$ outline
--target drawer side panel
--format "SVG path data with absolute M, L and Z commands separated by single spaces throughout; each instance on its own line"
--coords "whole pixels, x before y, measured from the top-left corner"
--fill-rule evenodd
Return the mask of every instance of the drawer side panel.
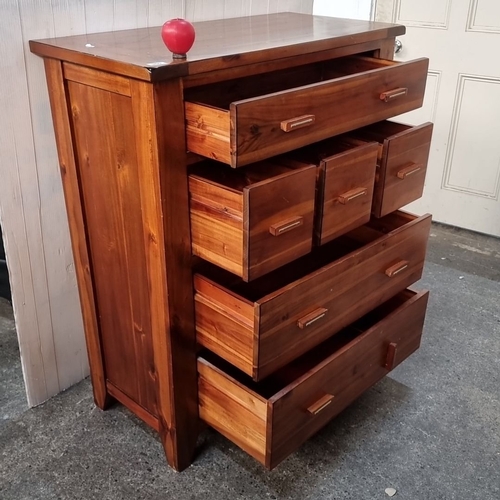
M 259 461 L 264 464 L 266 459 L 266 437 L 267 415 L 267 403 L 243 386 L 239 384 L 230 377 L 203 360 L 199 358 L 198 362 L 199 380 L 199 410 L 200 418 Z
M 235 366 L 248 373 L 252 373 L 254 352 L 254 310 L 253 306 L 226 292 L 222 289 L 213 285 L 208 281 L 196 275 L 194 282 L 195 292 L 195 315 L 197 342 L 230 362 Z
M 193 254 L 212 262 L 238 275 L 243 275 L 243 197 L 241 193 L 235 193 L 192 176 L 189 178 L 191 239 Z
M 185 108 L 187 149 L 192 152 L 203 155 L 209 158 L 229 164 L 231 163 L 230 144 L 230 126 L 229 113 L 221 109 L 200 105 L 196 103 L 185 102 Z

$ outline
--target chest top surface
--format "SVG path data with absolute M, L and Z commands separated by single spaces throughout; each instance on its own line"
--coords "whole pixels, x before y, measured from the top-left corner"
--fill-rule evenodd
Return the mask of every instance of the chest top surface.
M 405 26 L 376 22 L 333 18 L 294 13 L 273 14 L 200 22 L 195 23 L 196 41 L 188 56 L 187 61 L 175 62 L 161 39 L 161 27 L 153 27 L 102 33 L 88 34 L 34 41 L 30 42 L 31 51 L 41 56 L 58 59 L 147 81 L 156 81 L 273 60 L 389 38 L 404 34 Z

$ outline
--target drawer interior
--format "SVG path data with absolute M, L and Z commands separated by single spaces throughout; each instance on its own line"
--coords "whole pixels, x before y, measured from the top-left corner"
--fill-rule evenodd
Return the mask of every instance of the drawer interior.
M 271 399 L 293 384 L 297 384 L 298 380 L 320 363 L 343 349 L 349 349 L 350 345 L 354 343 L 358 337 L 382 320 L 397 310 L 417 294 L 408 289 L 401 292 L 348 327 L 344 329 L 304 355 L 270 375 L 260 382 L 253 381 L 251 377 L 245 374 L 226 361 L 209 351 L 202 351 L 200 356 L 257 395 L 267 400 Z
M 360 139 L 353 137 L 348 134 L 343 134 L 303 147 L 283 156 L 290 165 L 294 165 L 293 161 L 300 161 L 306 163 L 311 163 L 318 165 L 329 158 L 348 152 L 358 147 L 366 145 L 366 140 Z
M 369 57 L 361 56 L 352 56 L 304 65 L 259 75 L 250 76 L 187 89 L 185 93 L 185 100 L 218 108 L 228 111 L 232 102 L 248 99 L 318 83 L 398 64 L 397 62 Z
M 279 158 L 275 158 L 271 160 L 255 163 L 245 168 L 234 169 L 215 161 L 207 160 L 192 166 L 189 171 L 190 175 L 198 177 L 209 183 L 220 186 L 231 191 L 242 193 L 245 188 L 263 181 L 285 175 L 296 169 L 302 168 L 306 165 L 300 163 L 288 164 L 281 162 Z
M 386 138 L 414 128 L 413 126 L 386 120 L 362 128 L 353 132 L 354 135 L 363 139 L 383 143 Z
M 320 247 L 315 248 L 311 253 L 262 277 L 247 283 L 234 275 L 208 263 L 200 263 L 196 270 L 225 288 L 229 291 L 251 302 L 255 302 L 289 284 L 306 276 L 364 246 L 416 219 L 414 215 L 399 211 L 379 219 L 373 219 L 366 225 L 356 229 Z

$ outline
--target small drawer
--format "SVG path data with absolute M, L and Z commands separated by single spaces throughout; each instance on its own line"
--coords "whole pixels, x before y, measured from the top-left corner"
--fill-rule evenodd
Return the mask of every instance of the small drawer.
M 417 108 L 422 105 L 427 74 L 428 60 L 423 59 L 407 62 L 398 62 L 368 57 L 355 56 L 336 59 L 258 75 L 187 89 L 185 93 L 185 107 L 187 146 L 191 152 L 238 167 L 283 153 Z
M 354 139 L 341 136 L 315 144 L 292 153 L 288 156 L 291 162 L 300 161 L 318 165 L 318 173 L 315 212 L 314 235 L 316 245 L 321 245 L 334 239 L 366 223 L 370 220 L 376 169 L 378 148 L 376 143 L 367 143 Z
M 189 179 L 192 253 L 248 281 L 263 275 L 310 252 L 312 245 L 316 169 L 314 165 L 287 166 L 279 164 L 277 160 L 261 162 L 246 168 L 235 170 L 215 162 L 205 161 L 193 167 Z
M 261 382 L 255 383 L 237 369 L 208 352 L 198 359 L 199 385 L 199 417 L 267 467 L 272 469 L 368 389 L 416 350 L 420 344 L 428 297 L 428 292 L 417 293 L 405 290 L 329 340 Z
M 323 246 L 317 248 L 309 254 L 263 277 L 248 283 L 216 267 L 205 263 L 194 275 L 196 332 L 198 343 L 214 352 L 256 380 L 260 380 L 306 352 L 421 278 L 431 220 L 430 214 L 419 218 L 400 211 L 381 219 L 376 219 Z
M 378 166 L 374 193 L 373 214 L 377 217 L 382 217 L 396 210 L 421 197 L 424 186 L 433 128 L 433 123 L 426 123 L 419 126 L 411 126 L 389 121 L 384 121 L 361 129 L 354 132 L 352 136 L 365 140 L 375 141 L 379 143 Z

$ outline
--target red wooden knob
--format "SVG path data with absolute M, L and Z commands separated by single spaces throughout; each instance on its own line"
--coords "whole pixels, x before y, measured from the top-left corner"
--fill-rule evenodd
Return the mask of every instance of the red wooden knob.
M 177 18 L 178 19 L 172 19 L 164 23 L 161 33 L 163 41 L 167 47 L 173 54 L 173 59 L 185 59 L 188 51 L 190 50 L 194 43 L 195 37 L 195 33 L 194 26 L 186 20 Z

